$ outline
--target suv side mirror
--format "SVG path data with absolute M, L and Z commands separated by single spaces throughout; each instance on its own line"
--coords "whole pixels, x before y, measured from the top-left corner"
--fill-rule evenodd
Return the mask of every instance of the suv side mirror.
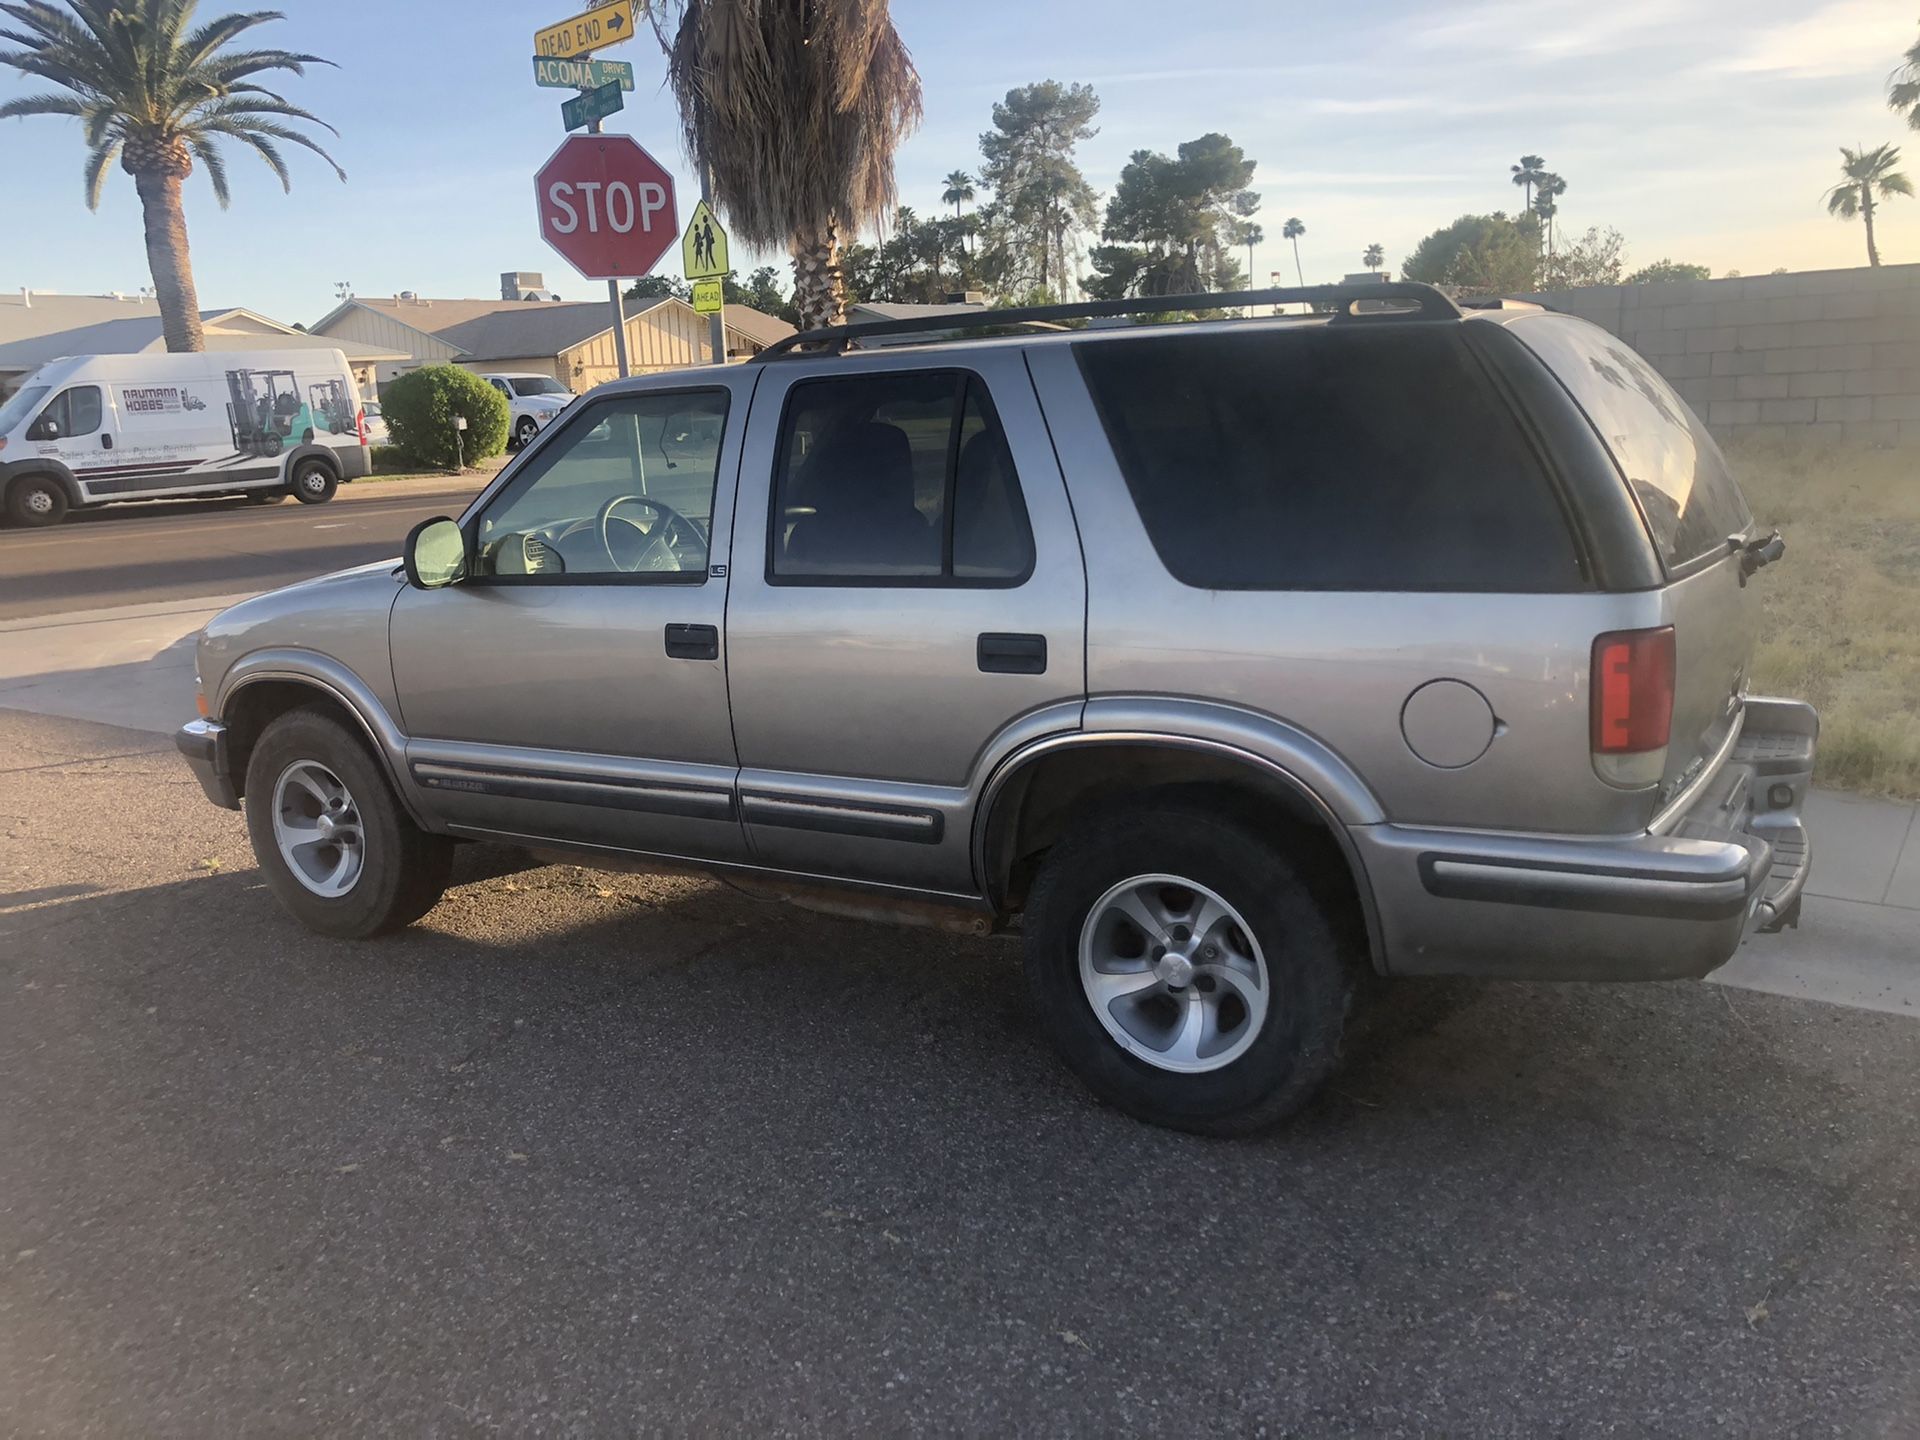
M 455 520 L 442 516 L 422 521 L 408 534 L 404 551 L 404 563 L 408 582 L 416 588 L 429 589 L 442 588 L 465 578 L 468 573 L 466 537 Z

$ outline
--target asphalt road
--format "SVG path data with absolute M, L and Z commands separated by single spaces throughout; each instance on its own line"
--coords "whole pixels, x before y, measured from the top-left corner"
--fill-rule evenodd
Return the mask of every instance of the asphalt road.
M 1012 945 L 868 926 L 759 905 L 713 882 L 593 874 L 472 847 L 442 905 L 405 935 L 363 945 L 324 941 L 295 928 L 259 883 L 238 817 L 210 808 L 161 738 L 0 711 L 0 1435 L 1027 1434 L 1911 1435 L 1920 1430 L 1920 1034 L 1910 1020 L 1685 984 L 1639 987 L 1426 984 L 1389 993 L 1325 1096 L 1288 1130 L 1252 1143 L 1213 1142 L 1152 1130 L 1098 1107 L 1054 1061 L 1028 1017 Z
M 243 500 L 147 502 L 79 512 L 59 526 L 44 529 L 0 528 L 0 620 L 142 603 L 259 591 L 396 554 L 406 534 L 421 518 L 458 511 L 489 477 L 470 476 L 439 480 L 356 484 L 343 487 L 331 503 L 311 507 L 287 499 L 273 506 L 255 506 Z

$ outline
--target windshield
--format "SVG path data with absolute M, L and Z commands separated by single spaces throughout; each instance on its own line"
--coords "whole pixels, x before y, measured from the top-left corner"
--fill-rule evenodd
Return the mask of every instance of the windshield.
M 0 437 L 8 434 L 37 409 L 38 405 L 48 395 L 51 386 L 26 386 L 0 406 Z
M 510 378 L 509 383 L 516 394 L 521 396 L 550 395 L 566 396 L 572 394 L 556 380 L 546 377 Z

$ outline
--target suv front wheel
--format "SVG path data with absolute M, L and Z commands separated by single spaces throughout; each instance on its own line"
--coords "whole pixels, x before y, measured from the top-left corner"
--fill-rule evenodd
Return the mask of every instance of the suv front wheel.
M 364 938 L 408 925 L 434 907 L 449 880 L 453 842 L 420 830 L 405 814 L 370 752 L 340 720 L 321 710 L 302 707 L 269 723 L 254 749 L 247 771 L 245 805 L 251 844 L 268 885 L 280 902 L 309 929 L 336 938 Z
M 1065 838 L 1050 852 L 1032 889 L 1025 921 L 1028 980 L 1056 1049 L 1096 1095 L 1139 1120 L 1214 1135 L 1248 1134 L 1275 1124 L 1303 1106 L 1333 1069 L 1351 990 L 1351 968 L 1339 942 L 1341 929 L 1306 882 L 1300 866 L 1251 827 L 1196 802 L 1108 813 Z

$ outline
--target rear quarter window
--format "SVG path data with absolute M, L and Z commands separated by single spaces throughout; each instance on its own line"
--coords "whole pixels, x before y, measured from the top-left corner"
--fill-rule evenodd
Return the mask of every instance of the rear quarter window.
M 1542 465 L 1454 327 L 1377 322 L 1351 326 L 1303 323 L 1299 329 L 1116 338 L 1076 346 L 1080 364 L 1145 527 L 1168 572 L 1187 585 L 1221 590 L 1566 591 L 1588 587 L 1564 512 Z
M 1716 551 L 1726 554 L 1728 537 L 1749 531 L 1753 517 L 1718 447 L 1696 415 L 1644 358 L 1603 330 L 1574 318 L 1549 314 L 1519 318 L 1510 328 L 1548 366 L 1583 410 L 1630 486 L 1665 565 L 1677 569 Z

